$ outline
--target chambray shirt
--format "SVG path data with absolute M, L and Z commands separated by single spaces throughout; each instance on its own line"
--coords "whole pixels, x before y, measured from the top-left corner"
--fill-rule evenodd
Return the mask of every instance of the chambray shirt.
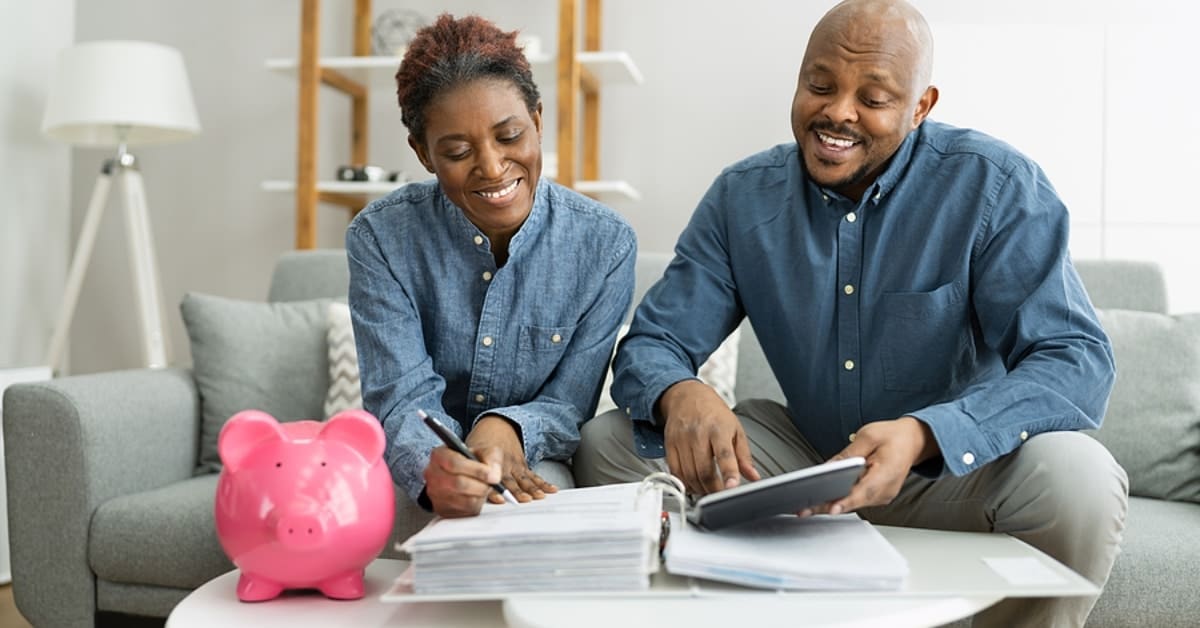
M 423 472 L 432 449 L 441 443 L 415 413 L 421 408 L 463 437 L 483 414 L 499 414 L 519 426 L 527 463 L 570 458 L 578 444 L 580 423 L 593 415 L 616 335 L 632 299 L 636 245 L 634 231 L 616 212 L 594 201 L 542 178 L 538 186 L 532 212 L 510 242 L 508 262 L 498 269 L 488 240 L 445 195 L 435 180 L 406 185 L 365 208 L 351 223 L 345 236 L 350 272 L 349 301 L 359 360 L 364 408 L 381 419 L 387 438 L 385 458 L 395 481 L 417 501 L 424 490 Z
M 1025 439 L 1040 432 L 1098 427 L 1115 377 L 1111 346 L 1068 255 L 1068 212 L 1039 166 L 1012 148 L 980 133 L 927 121 L 909 135 L 860 203 L 814 184 L 803 171 L 795 143 L 776 146 L 726 168 L 710 187 L 679 239 L 672 263 L 641 303 L 615 360 L 613 398 L 633 416 L 638 453 L 651 458 L 663 455 L 662 434 L 653 428 L 654 404 L 669 385 L 695 376 L 697 367 L 745 315 L 749 317 L 798 429 L 825 458 L 841 451 L 865 423 L 913 415 L 930 426 L 943 455 L 915 469 L 924 475 L 964 474 L 1016 449 Z

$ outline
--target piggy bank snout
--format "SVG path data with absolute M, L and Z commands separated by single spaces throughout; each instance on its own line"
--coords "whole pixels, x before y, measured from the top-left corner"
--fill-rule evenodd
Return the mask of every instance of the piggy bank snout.
M 326 537 L 327 527 L 323 517 L 316 513 L 306 512 L 292 512 L 283 514 L 278 520 L 275 529 L 276 536 L 280 543 L 286 547 L 297 550 L 311 549 L 323 545 Z

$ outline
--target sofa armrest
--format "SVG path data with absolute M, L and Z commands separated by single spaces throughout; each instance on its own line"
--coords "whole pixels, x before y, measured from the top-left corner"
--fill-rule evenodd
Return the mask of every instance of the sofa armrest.
M 120 371 L 9 386 L 3 397 L 3 422 L 14 599 L 22 613 L 36 626 L 93 626 L 96 607 L 95 578 L 88 564 L 89 523 L 97 507 L 113 497 L 143 491 L 190 477 L 197 463 L 200 417 L 198 396 L 190 371 L 178 369 Z

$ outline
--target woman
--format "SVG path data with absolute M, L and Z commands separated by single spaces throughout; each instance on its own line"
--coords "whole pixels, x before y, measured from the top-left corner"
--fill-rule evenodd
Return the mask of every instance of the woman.
M 398 97 L 411 148 L 435 180 L 407 185 L 366 207 L 351 224 L 345 237 L 351 276 L 349 297 L 360 364 L 364 407 L 381 419 L 389 441 L 384 455 L 394 478 L 418 504 L 443 516 L 477 515 L 486 499 L 503 502 L 489 484 L 499 481 L 524 503 L 558 489 L 543 475 L 571 476 L 561 464 L 575 452 L 582 422 L 593 415 L 615 339 L 632 297 L 636 243 L 632 228 L 610 208 L 541 178 L 542 105 L 526 59 L 515 43 L 516 32 L 505 33 L 478 15 L 457 19 L 444 14 L 414 37 L 397 73 Z M 482 462 L 474 462 L 445 447 L 416 415 L 422 409 L 461 435 Z

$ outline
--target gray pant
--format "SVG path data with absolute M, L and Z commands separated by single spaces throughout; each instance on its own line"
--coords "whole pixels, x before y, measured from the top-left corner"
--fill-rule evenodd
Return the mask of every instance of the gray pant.
M 897 497 L 888 505 L 861 509 L 858 514 L 875 524 L 961 531 L 1007 533 L 1035 547 L 1102 587 L 1119 550 L 1127 506 L 1128 484 L 1126 474 L 1104 447 L 1085 434 L 1074 432 L 1051 432 L 1033 436 L 1017 450 L 964 476 L 929 479 L 910 474 Z M 667 471 L 665 459 L 646 459 L 636 455 L 629 418 L 618 410 L 594 418 L 583 425 L 581 444 L 573 459 L 573 471 L 579 487 L 639 480 L 652 471 Z M 734 407 L 750 442 L 755 467 L 764 478 L 824 461 L 798 431 L 783 405 L 767 400 L 749 400 Z M 1005 599 L 974 617 L 974 626 L 1082 626 L 1096 601 L 1094 597 Z

